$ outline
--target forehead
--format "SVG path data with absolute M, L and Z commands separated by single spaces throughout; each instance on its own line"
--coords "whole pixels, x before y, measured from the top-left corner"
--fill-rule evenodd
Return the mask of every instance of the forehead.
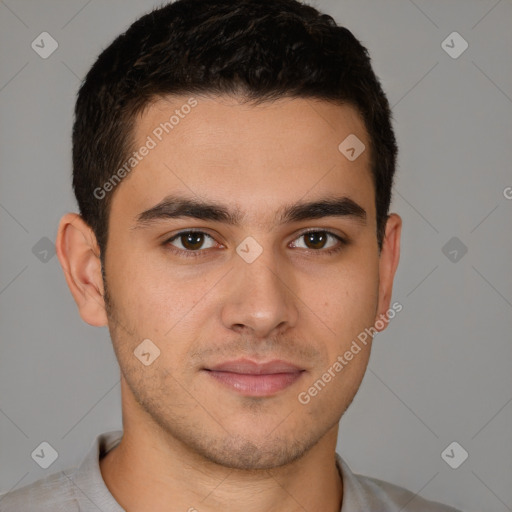
M 354 107 L 305 98 L 282 99 L 257 105 L 245 104 L 234 98 L 223 97 L 173 96 L 153 102 L 135 120 L 133 128 L 135 153 L 145 146 L 150 148 L 123 181 L 113 199 L 112 210 L 118 202 L 135 213 L 156 204 L 169 194 L 178 193 L 197 196 L 241 207 L 249 218 L 274 213 L 281 204 L 294 202 L 302 198 L 309 200 L 335 193 L 350 197 L 360 203 L 365 203 L 369 215 L 373 212 L 373 182 L 370 171 L 370 145 L 363 121 Z M 338 146 L 346 139 L 355 136 L 366 149 L 351 162 Z

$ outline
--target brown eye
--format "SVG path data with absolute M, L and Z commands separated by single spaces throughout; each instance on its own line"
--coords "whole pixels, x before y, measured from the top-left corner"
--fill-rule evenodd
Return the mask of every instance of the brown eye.
M 335 250 L 337 245 L 341 248 L 346 242 L 340 237 L 330 232 L 317 230 L 318 231 L 311 231 L 301 234 L 293 243 L 293 247 L 308 249 L 316 251 L 329 252 L 331 250 Z M 303 245 L 297 243 L 297 240 L 304 240 Z M 328 242 L 330 238 L 333 242 Z
M 186 251 L 199 251 L 199 250 L 213 247 L 215 243 L 212 244 L 208 247 L 204 247 L 205 241 L 209 239 L 214 242 L 213 238 L 209 235 L 203 232 L 197 231 L 188 231 L 179 233 L 166 242 L 172 245 L 178 249 Z M 178 241 L 178 245 L 174 244 Z
M 314 249 L 322 249 L 327 241 L 327 235 L 323 232 L 313 232 L 303 235 L 307 247 Z
M 180 235 L 180 240 L 182 244 L 186 249 L 193 250 L 200 249 L 200 248 L 204 241 L 204 236 L 200 233 L 189 233 L 187 234 Z

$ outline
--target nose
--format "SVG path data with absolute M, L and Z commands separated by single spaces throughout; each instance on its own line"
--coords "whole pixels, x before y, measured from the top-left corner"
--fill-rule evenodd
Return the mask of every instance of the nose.
M 226 328 L 240 332 L 246 331 L 255 338 L 265 338 L 274 334 L 279 334 L 296 325 L 298 319 L 297 298 L 292 274 L 284 270 L 284 261 L 278 269 L 271 250 L 264 250 L 255 262 L 248 263 L 239 257 L 234 263 L 235 268 L 229 273 L 226 299 L 223 303 L 221 318 L 223 323 Z

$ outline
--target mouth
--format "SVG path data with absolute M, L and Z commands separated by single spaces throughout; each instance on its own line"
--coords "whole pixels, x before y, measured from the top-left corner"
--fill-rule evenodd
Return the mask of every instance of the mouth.
M 280 360 L 274 360 L 263 363 L 259 363 L 248 359 L 237 359 L 239 360 L 229 361 L 207 368 L 203 368 L 203 371 L 210 377 L 214 379 L 220 384 L 245 396 L 262 397 L 274 395 L 290 386 L 300 379 L 305 370 L 290 363 Z

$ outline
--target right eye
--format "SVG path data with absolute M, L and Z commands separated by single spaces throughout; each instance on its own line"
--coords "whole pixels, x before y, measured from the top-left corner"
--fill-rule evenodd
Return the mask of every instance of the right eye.
M 189 231 L 181 231 L 169 239 L 164 242 L 164 246 L 172 246 L 171 251 L 188 257 L 189 256 L 193 257 L 202 255 L 202 251 L 214 247 L 215 243 L 206 248 L 202 246 L 207 238 L 214 242 L 213 237 L 201 231 Z M 180 245 L 175 245 L 174 242 L 176 242 Z

